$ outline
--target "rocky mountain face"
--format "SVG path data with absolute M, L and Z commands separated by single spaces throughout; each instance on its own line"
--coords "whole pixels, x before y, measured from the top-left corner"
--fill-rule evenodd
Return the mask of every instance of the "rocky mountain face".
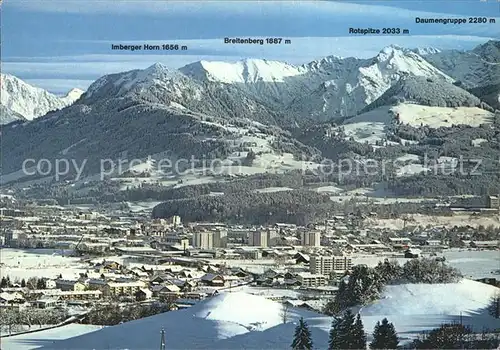
M 490 41 L 469 51 L 448 50 L 424 56 L 426 60 L 441 71 L 461 82 L 465 88 L 473 88 L 500 83 L 500 41 Z
M 495 84 L 487 85 L 470 89 L 469 92 L 476 96 L 489 105 L 495 109 L 500 110 L 500 83 Z
M 65 97 L 60 97 L 50 93 L 43 89 L 32 86 L 17 78 L 11 75 L 5 74 L 1 74 L 0 88 L 2 115 L 0 123 L 5 124 L 13 121 L 22 119 L 31 120 L 44 115 L 51 111 L 58 110 L 70 105 L 76 101 L 81 95 L 83 91 L 79 89 L 72 89 Z
M 426 106 L 445 107 L 481 107 L 481 100 L 477 97 L 453 84 L 441 79 L 436 79 L 417 76 L 409 76 L 402 78 L 392 86 L 376 100 L 361 111 L 363 113 L 382 106 L 386 106 L 395 105 L 399 103 L 408 103 Z

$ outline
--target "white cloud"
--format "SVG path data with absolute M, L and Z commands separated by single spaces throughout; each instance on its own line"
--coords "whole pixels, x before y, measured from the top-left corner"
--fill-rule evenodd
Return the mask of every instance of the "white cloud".
M 388 6 L 330 1 L 168 1 L 146 0 L 137 1 L 123 0 L 64 1 L 58 0 L 31 0 L 29 1 L 17 1 L 7 2 L 6 5 L 32 11 L 72 13 L 127 14 L 139 15 L 143 14 L 164 15 L 210 15 L 216 13 L 220 15 L 230 14 L 235 15 L 242 14 L 250 16 L 255 15 L 261 16 L 278 15 L 285 17 L 293 13 L 307 16 L 315 14 L 330 14 L 336 17 L 348 15 L 363 15 L 388 17 L 393 18 L 397 17 L 412 18 L 416 16 L 426 16 L 447 15 L 443 10 L 444 6 L 436 6 L 433 12 L 431 3 L 426 4 L 429 10 L 423 11 L 417 11 L 399 8 L 396 0 L 393 6 Z

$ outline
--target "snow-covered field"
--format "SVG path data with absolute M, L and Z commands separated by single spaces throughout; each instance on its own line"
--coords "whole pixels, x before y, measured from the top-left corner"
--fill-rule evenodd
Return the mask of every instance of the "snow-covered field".
M 491 273 L 494 270 L 500 269 L 500 255 L 498 251 L 461 250 L 455 249 L 451 249 L 441 254 L 437 254 L 446 257 L 446 264 L 458 269 L 466 278 L 477 279 L 487 277 L 499 277 Z M 353 258 L 353 264 L 365 264 L 370 267 L 376 266 L 379 262 L 383 261 L 388 257 L 380 256 L 366 255 L 368 256 L 360 256 Z M 402 265 L 409 259 L 401 258 L 389 258 L 397 261 Z
M 426 125 L 433 128 L 446 127 L 450 127 L 453 125 L 468 125 L 476 127 L 483 123 L 490 123 L 494 115 L 490 112 L 476 107 L 435 107 L 406 103 L 402 103 L 396 106 L 383 106 L 351 118 L 343 125 L 347 138 L 353 137 L 358 142 L 373 144 L 377 141 L 386 140 L 388 128 L 394 120 L 394 115 L 399 114 L 402 123 L 418 127 L 422 125 Z
M 0 345 L 2 350 L 32 350 L 43 346 L 50 349 L 52 344 L 57 341 L 70 338 L 75 337 L 104 328 L 101 326 L 74 324 L 70 324 L 65 326 L 44 331 L 25 334 L 0 339 Z M 73 349 L 82 348 L 82 345 L 78 345 Z
M 365 223 L 375 228 L 383 228 L 399 230 L 403 229 L 407 223 L 412 226 L 420 226 L 425 227 L 429 225 L 436 227 L 447 227 L 451 228 L 455 226 L 466 226 L 477 227 L 481 225 L 486 227 L 492 225 L 495 227 L 500 227 L 500 220 L 498 216 L 472 216 L 469 214 L 455 213 L 451 216 L 439 216 L 416 214 L 409 215 L 411 222 L 404 222 L 404 220 L 400 218 L 394 219 L 370 219 Z
M 460 270 L 465 277 L 476 279 L 487 277 L 497 278 L 500 276 L 490 273 L 494 270 L 500 270 L 500 251 L 465 251 L 451 250 L 444 252 L 447 264 L 448 264 Z
M 403 123 L 418 127 L 423 124 L 433 128 L 448 127 L 461 124 L 476 127 L 484 123 L 490 123 L 494 115 L 490 112 L 476 107 L 458 107 L 454 108 L 446 107 L 438 107 L 424 106 L 413 104 L 400 104 L 392 109 L 393 111 L 400 114 L 400 119 Z
M 98 331 L 47 345 L 44 349 L 68 349 L 79 348 L 84 344 L 87 349 L 152 349 L 157 347 L 160 342 L 160 331 L 164 327 L 167 348 L 181 349 L 289 349 L 293 336 L 295 324 L 300 317 L 304 317 L 311 329 L 314 343 L 317 348 L 326 348 L 331 318 L 302 309 L 290 309 L 286 325 L 282 323 L 281 314 L 282 310 L 281 305 L 262 296 L 252 295 L 242 292 L 224 292 L 217 296 L 199 303 L 188 309 L 170 312 L 102 329 Z M 380 300 L 360 309 L 366 332 L 371 333 L 376 322 L 386 317 L 395 325 L 400 337 L 404 340 L 415 337 L 419 332 L 439 327 L 442 323 L 456 321 L 461 318 L 463 323 L 481 331 L 483 327 L 495 328 L 500 326 L 500 321 L 488 315 L 486 309 L 492 296 L 497 292 L 498 288 L 468 280 L 464 280 L 459 283 L 430 285 L 418 284 L 411 284 L 387 287 Z
M 500 290 L 495 287 L 464 279 L 460 283 L 427 285 L 423 284 L 413 284 L 394 286 L 388 286 L 383 294 L 382 299 L 361 309 L 361 313 L 366 330 L 372 330 L 375 323 L 386 316 L 394 324 L 401 338 L 413 338 L 416 333 L 439 327 L 443 323 L 457 322 L 461 319 L 463 324 L 471 326 L 475 332 L 485 329 L 494 329 L 500 327 L 500 319 L 495 319 L 488 314 L 487 308 L 491 298 Z
M 126 202 L 127 206 L 129 207 L 132 212 L 136 212 L 148 210 L 152 210 L 155 206 L 163 202 L 159 201 L 140 201 L 138 202 Z
M 80 262 L 79 258 L 76 258 L 62 255 L 64 251 L 52 249 L 28 249 L 24 250 L 7 248 L 1 248 L 0 251 L 1 262 L 0 267 L 0 275 L 5 276 L 9 276 L 11 280 L 20 279 L 27 279 L 31 277 L 45 277 L 54 278 L 61 274 L 63 275 L 63 278 L 76 278 L 80 272 L 85 272 L 87 265 Z M 68 250 L 64 254 L 69 254 L 72 252 Z

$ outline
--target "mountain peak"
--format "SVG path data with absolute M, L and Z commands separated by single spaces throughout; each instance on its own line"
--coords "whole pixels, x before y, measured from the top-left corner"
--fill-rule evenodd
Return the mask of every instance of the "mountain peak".
M 158 62 L 157 62 L 145 69 L 146 72 L 160 72 L 169 71 L 169 68 L 163 64 Z
M 85 96 L 87 98 L 94 98 L 98 96 L 104 97 L 115 96 L 122 96 L 133 90 L 140 90 L 147 89 L 152 86 L 164 86 L 176 81 L 184 81 L 188 79 L 187 77 L 177 70 L 171 69 L 160 63 L 156 63 L 144 69 L 138 69 L 120 73 L 106 75 L 98 79 L 89 87 Z
M 73 88 L 66 94 L 64 98 L 69 99 L 75 101 L 76 101 L 84 92 L 85 91 L 78 88 Z
M 198 80 L 203 80 L 216 81 L 226 83 L 245 83 L 268 82 L 283 82 L 284 78 L 302 74 L 304 70 L 285 62 L 262 59 L 248 58 L 234 62 L 212 61 L 198 61 L 180 68 L 181 72 Z
M 405 55 L 412 52 L 409 50 L 400 46 L 392 44 L 383 48 L 378 54 L 378 55 L 375 57 L 381 61 L 384 61 L 389 59 L 392 57 Z
M 33 86 L 12 75 L 6 74 L 1 74 L 1 82 L 0 86 L 1 90 L 1 104 L 4 106 L 3 111 L 9 111 L 9 114 L 15 117 L 21 116 L 29 120 L 42 116 L 51 111 L 61 109 L 73 103 L 81 94 L 82 92 L 72 91 L 65 97 L 59 97 L 41 88 Z

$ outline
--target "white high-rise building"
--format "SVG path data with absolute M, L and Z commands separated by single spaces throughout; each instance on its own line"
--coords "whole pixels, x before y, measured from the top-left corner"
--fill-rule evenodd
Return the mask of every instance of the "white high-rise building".
M 301 240 L 302 246 L 320 247 L 321 245 L 321 232 L 319 231 L 306 231 L 301 233 Z
M 270 247 L 277 246 L 281 245 L 281 239 L 280 235 L 278 231 L 274 229 L 268 229 L 267 232 L 267 245 Z
M 206 249 L 213 249 L 214 247 L 214 233 L 212 232 L 206 231 L 202 231 L 200 232 L 195 232 L 193 235 L 193 245 L 195 248 Z
M 268 235 L 267 232 L 263 231 L 256 231 L 252 232 L 249 232 L 249 245 L 252 246 L 264 247 L 264 248 L 268 247 L 268 244 L 267 239 Z
M 216 229 L 213 233 L 213 247 L 218 248 L 226 248 L 227 246 L 227 239 L 228 231 L 225 229 Z
M 331 275 L 329 274 L 336 271 L 339 272 L 343 272 L 352 268 L 352 261 L 350 257 L 346 256 L 333 256 L 311 255 L 309 264 L 310 268 L 310 272 L 314 274 Z

